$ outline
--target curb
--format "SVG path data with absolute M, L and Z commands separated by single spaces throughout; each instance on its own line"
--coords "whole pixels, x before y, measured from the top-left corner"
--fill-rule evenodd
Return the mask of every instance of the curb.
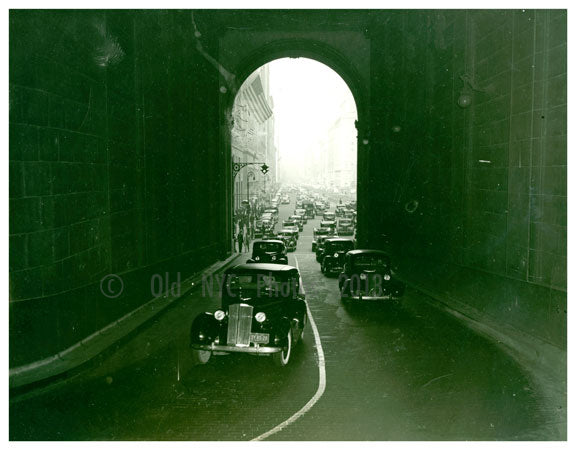
M 180 285 L 180 295 L 175 296 L 168 293 L 150 300 L 139 307 L 61 352 L 43 359 L 21 366 L 9 369 L 9 389 L 18 388 L 61 375 L 89 361 L 121 339 L 157 315 L 171 304 L 185 296 L 199 284 L 206 273 L 216 273 L 222 270 L 242 255 L 234 254 L 225 260 L 216 262 L 202 271 L 184 280 Z

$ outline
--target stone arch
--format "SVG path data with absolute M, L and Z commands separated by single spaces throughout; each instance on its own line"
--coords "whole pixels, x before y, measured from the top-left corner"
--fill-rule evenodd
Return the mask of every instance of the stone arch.
M 221 91 L 220 113 L 221 117 L 221 144 L 220 149 L 225 158 L 227 173 L 231 174 L 231 113 L 237 93 L 240 87 L 251 74 L 260 67 L 275 60 L 283 58 L 308 58 L 326 65 L 336 72 L 344 81 L 350 90 L 355 102 L 357 114 L 356 126 L 357 130 L 357 174 L 365 173 L 367 168 L 367 152 L 359 149 L 369 150 L 369 88 L 367 79 L 363 79 L 362 75 L 352 61 L 335 47 L 319 40 L 295 37 L 293 38 L 277 39 L 267 43 L 254 46 L 234 64 L 226 65 L 227 61 L 222 61 L 233 78 L 221 82 L 228 87 Z M 227 212 L 229 235 L 228 237 L 232 247 L 233 238 L 231 230 L 232 224 L 233 181 L 229 175 Z M 361 176 L 357 176 L 357 198 L 363 197 L 364 187 Z M 359 231 L 362 227 L 363 211 L 359 207 L 358 214 Z

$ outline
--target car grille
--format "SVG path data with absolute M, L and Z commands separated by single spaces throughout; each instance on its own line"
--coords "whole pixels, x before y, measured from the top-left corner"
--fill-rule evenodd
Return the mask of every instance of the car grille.
M 245 304 L 234 304 L 229 306 L 228 317 L 227 345 L 249 346 L 253 311 L 253 307 Z

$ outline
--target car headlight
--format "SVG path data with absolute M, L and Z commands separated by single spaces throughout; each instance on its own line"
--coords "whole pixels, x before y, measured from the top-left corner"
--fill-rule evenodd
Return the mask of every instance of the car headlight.
M 275 261 L 276 260 L 276 256 L 274 254 L 272 257 L 272 261 Z
M 214 314 L 215 319 L 219 321 L 223 320 L 225 317 L 225 312 L 221 310 L 217 310 Z
M 255 316 L 255 320 L 260 323 L 264 322 L 266 319 L 266 314 L 263 312 L 258 312 Z
M 338 257 L 338 253 L 336 251 L 336 254 L 335 252 L 333 256 L 336 258 Z
M 389 274 L 385 274 L 383 278 L 387 281 L 391 279 L 389 278 L 391 278 Z
M 260 257 L 258 256 L 257 255 L 254 259 L 257 261 L 259 261 Z

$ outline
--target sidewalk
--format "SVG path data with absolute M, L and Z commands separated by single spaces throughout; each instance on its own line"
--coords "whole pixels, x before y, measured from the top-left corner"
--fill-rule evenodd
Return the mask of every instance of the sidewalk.
M 162 296 L 154 298 L 131 312 L 72 346 L 56 354 L 41 360 L 22 366 L 10 369 L 9 374 L 9 389 L 20 387 L 61 375 L 87 362 L 139 327 L 153 318 L 167 307 L 183 297 L 200 284 L 204 275 L 220 272 L 237 259 L 243 253 L 235 253 L 227 259 L 216 263 L 208 267 L 203 271 L 183 281 L 180 285 L 180 295 L 176 296 L 167 293 Z

